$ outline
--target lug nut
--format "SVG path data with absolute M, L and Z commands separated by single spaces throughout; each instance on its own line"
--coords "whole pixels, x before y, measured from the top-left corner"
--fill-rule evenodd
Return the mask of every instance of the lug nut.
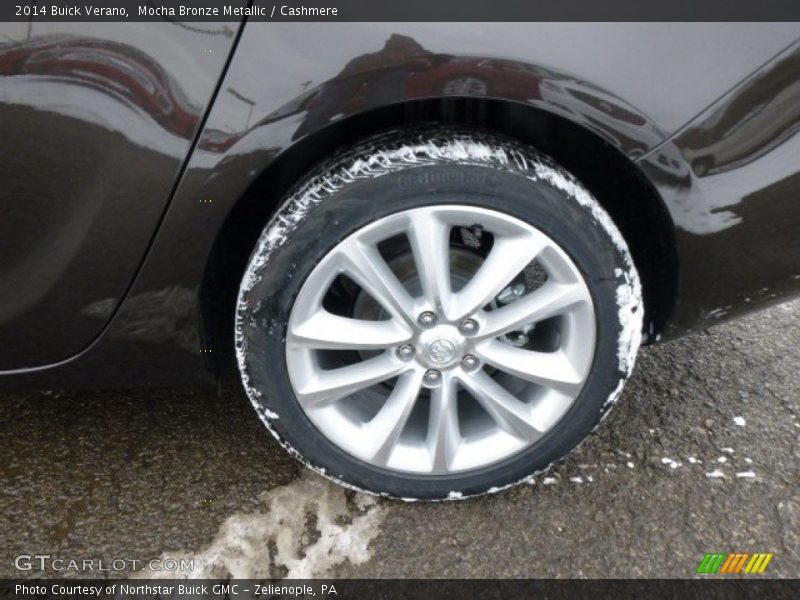
M 469 370 L 473 370 L 479 366 L 479 360 L 475 356 L 467 354 L 463 357 L 461 362 L 464 369 Z
M 433 386 L 438 385 L 441 380 L 441 372 L 432 369 L 425 372 L 424 377 L 424 383 L 429 386 Z
M 477 332 L 478 328 L 478 325 L 476 321 L 472 319 L 467 319 L 462 322 L 459 328 L 461 332 L 466 335 L 471 335 Z
M 430 327 L 434 325 L 436 321 L 436 316 L 433 312 L 429 311 L 425 311 L 420 314 L 418 318 L 418 323 L 424 327 Z
M 401 359 L 408 360 L 412 358 L 415 354 L 415 350 L 413 346 L 408 344 L 401 346 L 397 349 L 397 354 Z
M 512 332 L 507 335 L 507 338 L 513 346 L 518 347 L 522 347 L 526 345 L 529 341 L 529 337 L 523 332 Z
M 513 302 L 523 295 L 526 290 L 526 285 L 522 282 L 517 284 L 508 286 L 496 296 L 496 301 L 501 304 L 505 305 Z

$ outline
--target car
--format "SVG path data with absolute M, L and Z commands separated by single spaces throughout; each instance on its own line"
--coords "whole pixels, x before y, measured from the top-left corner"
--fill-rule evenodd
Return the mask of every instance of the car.
M 796 115 L 800 100 L 800 26 L 795 23 L 342 23 L 242 22 L 0 23 L 0 118 L 3 122 L 0 215 L 0 389 L 210 385 L 238 380 L 262 423 L 292 455 L 314 470 L 350 488 L 408 501 L 460 499 L 498 491 L 542 473 L 587 437 L 617 402 L 643 345 L 664 342 L 799 294 L 800 285 L 800 137 Z

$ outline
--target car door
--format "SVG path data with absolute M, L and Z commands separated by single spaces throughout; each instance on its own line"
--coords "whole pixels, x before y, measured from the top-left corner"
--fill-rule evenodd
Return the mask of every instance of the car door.
M 103 329 L 124 296 L 146 252 L 195 138 L 237 35 L 239 23 L 49 23 L 32 21 L 28 23 L 0 23 L 0 288 L 0 371 L 30 368 L 65 360 L 88 346 Z

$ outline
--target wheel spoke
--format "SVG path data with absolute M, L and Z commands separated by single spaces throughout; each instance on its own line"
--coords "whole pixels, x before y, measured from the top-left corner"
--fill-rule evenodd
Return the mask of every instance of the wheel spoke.
M 409 220 L 408 236 L 424 297 L 430 304 L 430 309 L 439 310 L 448 304 L 451 295 L 449 259 L 449 237 L 450 227 L 436 217 L 435 213 L 428 211 L 410 213 Z
M 387 311 L 394 317 L 410 323 L 414 323 L 414 301 L 407 291 L 394 274 L 378 251 L 374 246 L 362 244 L 358 240 L 354 240 L 341 246 L 338 258 L 339 267 L 350 276 Z
M 588 291 L 581 285 L 577 283 L 564 284 L 549 282 L 540 288 L 499 309 L 485 313 L 478 338 L 497 337 L 517 329 L 526 324 L 538 322 L 565 312 L 577 304 L 589 299 Z
M 416 402 L 422 381 L 422 372 L 414 371 L 401 375 L 384 405 L 375 416 L 365 427 L 365 442 L 370 444 L 371 461 L 384 465 L 388 463 Z
M 287 343 L 317 349 L 381 349 L 401 344 L 410 340 L 413 334 L 410 328 L 396 320 L 375 321 L 347 318 L 335 315 L 323 309 L 319 309 L 311 316 L 301 323 L 292 325 Z
M 462 384 L 468 389 L 500 427 L 509 433 L 529 443 L 541 437 L 542 432 L 533 425 L 531 411 L 529 406 L 515 397 L 483 371 L 479 371 L 461 378 Z
M 472 278 L 463 288 L 453 295 L 447 309 L 447 317 L 451 320 L 459 320 L 483 308 L 509 284 L 540 252 L 548 244 L 543 237 L 532 232 L 506 237 L 497 237 L 491 250 L 484 262 Z
M 549 353 L 520 349 L 496 340 L 488 340 L 478 345 L 475 350 L 476 354 L 486 362 L 501 370 L 514 376 L 537 384 L 542 386 L 560 391 L 573 397 L 579 392 L 583 379 L 573 366 L 564 352 L 560 350 Z
M 459 430 L 456 391 L 456 382 L 449 373 L 444 373 L 440 385 L 431 390 L 431 399 L 427 443 L 431 458 L 432 468 L 433 473 L 444 473 L 450 471 L 452 463 L 461 441 L 461 435 Z
M 390 353 L 386 352 L 378 356 L 350 365 L 328 370 L 316 370 L 312 378 L 300 387 L 297 394 L 298 399 L 305 408 L 309 408 L 341 399 L 358 391 L 396 376 L 409 368 L 406 364 L 399 362 Z

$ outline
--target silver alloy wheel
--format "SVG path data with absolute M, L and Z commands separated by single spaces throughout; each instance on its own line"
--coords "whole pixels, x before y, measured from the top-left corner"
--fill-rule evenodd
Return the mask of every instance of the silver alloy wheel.
M 582 275 L 568 255 L 547 235 L 518 219 L 496 211 L 465 205 L 440 205 L 401 211 L 365 226 L 340 242 L 318 263 L 300 289 L 291 312 L 286 343 L 288 375 L 301 408 L 318 429 L 338 447 L 368 463 L 393 471 L 434 475 L 460 472 L 492 465 L 535 443 L 563 417 L 580 393 L 591 368 L 595 343 L 595 317 L 591 296 Z M 461 287 L 453 284 L 451 230 L 476 227 L 492 236 L 492 243 L 479 267 Z M 336 279 L 343 273 L 381 306 L 385 319 L 370 320 L 338 315 L 324 307 L 324 301 Z M 413 256 L 420 294 L 412 294 L 409 283 L 400 281 L 377 245 L 397 236 L 405 236 Z M 517 341 L 535 336 L 538 324 L 551 319 L 558 324 L 545 351 Z M 546 282 L 524 293 L 509 293 L 519 288 L 532 264 L 546 273 Z M 349 362 L 330 364 L 330 356 L 347 356 Z

